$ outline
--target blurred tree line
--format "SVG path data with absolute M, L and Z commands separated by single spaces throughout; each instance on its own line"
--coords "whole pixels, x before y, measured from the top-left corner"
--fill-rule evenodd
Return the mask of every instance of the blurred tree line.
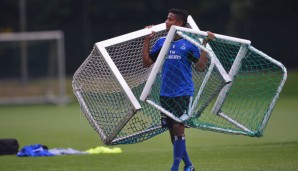
M 33 0 L 26 0 L 26 31 L 33 31 L 56 30 L 63 30 L 65 35 L 66 59 L 66 69 L 68 75 L 72 75 L 89 54 L 93 47 L 94 43 L 123 34 L 143 28 L 148 25 L 161 23 L 165 21 L 169 8 L 173 7 L 187 9 L 202 31 L 210 30 L 216 33 L 228 35 L 251 40 L 253 46 L 280 61 L 288 68 L 293 68 L 298 66 L 298 53 L 295 49 L 298 28 L 297 17 L 297 11 L 295 8 L 294 0 L 286 0 L 282 1 L 278 0 L 190 0 L 186 1 L 178 0 L 157 0 L 153 1 L 141 0 L 55 0 L 48 1 Z M 0 32 L 20 32 L 19 0 L 0 0 Z

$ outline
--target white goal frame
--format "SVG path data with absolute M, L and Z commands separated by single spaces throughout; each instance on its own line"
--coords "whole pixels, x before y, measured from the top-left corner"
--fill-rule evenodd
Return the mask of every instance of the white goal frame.
M 279 85 L 275 96 L 270 104 L 269 110 L 265 114 L 263 121 L 258 131 L 263 132 L 278 98 L 287 78 L 287 71 L 282 63 L 272 58 L 266 54 L 251 46 L 251 41 L 223 35 L 215 34 L 215 37 L 226 40 L 240 43 L 241 46 L 235 59 L 232 66 L 228 72 L 228 76 L 231 83 L 225 85 L 220 92 L 214 105 L 212 109 L 212 113 L 217 115 L 221 117 L 234 125 L 244 131 L 252 134 L 256 134 L 256 133 L 235 120 L 231 118 L 226 114 L 221 111 L 222 106 L 223 106 L 228 93 L 233 84 L 234 79 L 240 69 L 242 61 L 244 58 L 248 50 L 250 50 L 261 56 L 263 58 L 273 63 L 280 68 L 283 72 L 283 77 Z M 229 130 L 222 129 L 220 130 L 217 128 L 213 128 L 213 129 L 217 131 L 230 132 L 236 134 L 243 134 L 240 132 L 233 132 Z M 200 31 L 199 28 L 194 26 L 192 30 L 188 30 L 188 32 L 193 32 Z M 212 53 L 212 49 L 208 43 L 206 47 Z M 216 57 L 213 59 L 216 60 L 216 64 L 220 63 Z M 204 46 L 199 47 L 204 50 Z M 218 68 L 221 69 L 221 65 L 219 65 Z M 181 28 L 182 31 L 186 28 Z M 191 31 L 195 29 L 197 31 Z M 261 136 L 260 134 L 256 136 Z M 192 24 L 195 25 L 195 23 Z M 199 34 L 199 32 L 196 33 Z
M 287 71 L 284 65 L 280 62 L 272 58 L 266 54 L 260 51 L 252 46 L 248 46 L 242 45 L 239 50 L 239 51 L 231 68 L 230 67 L 229 75 L 232 80 L 231 79 L 231 84 L 226 85 L 220 92 L 218 97 L 212 109 L 212 113 L 218 115 L 242 130 L 252 135 L 261 136 L 261 134 L 259 135 L 255 132 L 251 130 L 232 118 L 228 116 L 228 113 L 225 113 L 220 110 L 223 106 L 227 96 L 227 94 L 230 90 L 233 84 L 233 81 L 235 77 L 240 69 L 242 60 L 245 56 L 248 50 L 250 50 L 254 52 L 259 55 L 266 60 L 267 60 L 279 67 L 283 72 L 282 79 L 277 89 L 277 91 L 274 97 L 269 106 L 269 108 L 265 114 L 261 125 L 257 132 L 261 133 L 264 131 L 273 109 L 276 103 L 280 93 L 284 85 L 287 78 Z M 242 134 L 242 132 L 233 132 L 225 130 L 218 130 L 220 131 L 224 131 L 233 133 L 238 134 Z

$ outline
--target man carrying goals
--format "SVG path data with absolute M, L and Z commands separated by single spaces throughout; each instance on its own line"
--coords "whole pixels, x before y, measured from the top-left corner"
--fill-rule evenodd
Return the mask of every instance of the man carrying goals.
M 206 52 L 202 51 L 202 53 L 197 47 L 179 36 L 176 36 L 172 42 L 162 69 L 162 82 L 160 90 L 160 103 L 162 107 L 171 112 L 177 117 L 181 117 L 187 110 L 190 99 L 194 93 L 194 85 L 192 79 L 192 73 L 191 64 L 194 62 L 199 69 L 203 69 L 207 62 Z M 170 171 L 178 171 L 179 166 L 181 159 L 185 162 L 184 171 L 193 171 L 195 170 L 189 157 L 186 149 L 185 140 L 185 135 L 184 133 L 185 127 L 183 123 L 179 123 L 163 114 L 162 115 L 162 126 L 168 128 L 170 133 L 172 144 L 173 142 L 174 160 Z M 145 38 L 142 54 L 144 67 L 149 67 L 155 62 L 160 51 L 165 41 L 165 37 L 159 38 L 150 50 L 150 40 L 154 35 L 154 31 L 150 35 Z M 179 9 L 170 9 L 166 21 L 166 30 L 169 31 L 172 25 L 177 26 L 186 27 L 188 14 L 185 10 Z M 208 40 L 212 40 L 214 38 L 214 34 L 208 31 Z M 203 43 L 205 46 L 208 41 L 204 41 Z M 146 27 L 150 28 L 151 26 Z

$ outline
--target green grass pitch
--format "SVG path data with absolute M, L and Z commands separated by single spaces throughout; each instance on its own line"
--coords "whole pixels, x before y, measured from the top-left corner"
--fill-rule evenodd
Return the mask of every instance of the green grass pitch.
M 298 170 L 298 135 L 297 131 L 298 127 L 298 93 L 297 89 L 298 81 L 298 71 L 290 72 L 284 89 L 276 105 L 262 138 L 254 138 L 237 135 L 229 135 L 193 129 L 187 129 L 186 135 L 188 152 L 197 170 L 212 171 L 261 171 L 265 170 L 276 171 L 289 171 Z M 43 105 L 11 106 L 0 106 L 0 138 L 16 138 L 19 142 L 21 147 L 27 145 L 39 143 L 46 145 L 50 148 L 54 148 L 58 147 L 65 148 L 71 147 L 80 150 L 85 150 L 98 146 L 103 145 L 98 136 L 88 123 L 83 115 L 80 111 L 78 104 L 75 102 L 65 106 Z M 0 156 L 0 170 L 7 171 L 92 171 L 96 170 L 103 171 L 163 171 L 170 170 L 172 159 L 172 149 L 168 133 L 166 132 L 142 143 L 130 145 L 120 145 L 116 147 L 122 147 L 123 153 L 119 154 L 75 155 L 60 156 L 50 157 L 22 158 L 12 155 Z M 180 164 L 182 169 L 183 163 Z

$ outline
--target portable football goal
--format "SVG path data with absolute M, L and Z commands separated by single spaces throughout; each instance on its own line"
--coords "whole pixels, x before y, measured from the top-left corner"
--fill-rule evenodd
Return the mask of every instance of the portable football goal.
M 167 34 L 164 24 L 156 25 L 149 29 L 147 28 L 96 43 L 90 54 L 74 74 L 72 83 L 73 89 L 83 112 L 91 125 L 96 131 L 104 143 L 108 145 L 137 143 L 155 136 L 167 130 L 161 127 L 161 112 L 178 122 L 182 122 L 190 127 L 195 128 L 231 134 L 237 134 L 257 137 L 261 136 L 267 124 L 280 92 L 285 82 L 287 74 L 285 67 L 280 63 L 252 46 L 250 41 L 238 38 L 217 34 L 215 39 L 206 46 L 202 46 L 202 41 L 207 35 L 205 31 L 200 31 L 190 15 L 187 28 L 173 26 Z M 204 65 L 204 70 L 197 69 L 196 64 L 191 64 L 192 80 L 195 88 L 194 95 L 190 100 L 187 111 L 182 116 L 178 117 L 160 105 L 160 88 L 162 80 L 161 75 L 165 59 L 166 60 L 171 43 L 176 36 L 183 38 L 207 54 L 208 60 Z M 144 37 L 150 35 L 152 31 L 156 32 L 150 43 L 151 47 L 159 37 L 167 37 L 154 65 L 148 68 L 143 68 L 142 57 L 142 52 Z M 179 73 L 173 73 L 173 78 L 179 78 Z

